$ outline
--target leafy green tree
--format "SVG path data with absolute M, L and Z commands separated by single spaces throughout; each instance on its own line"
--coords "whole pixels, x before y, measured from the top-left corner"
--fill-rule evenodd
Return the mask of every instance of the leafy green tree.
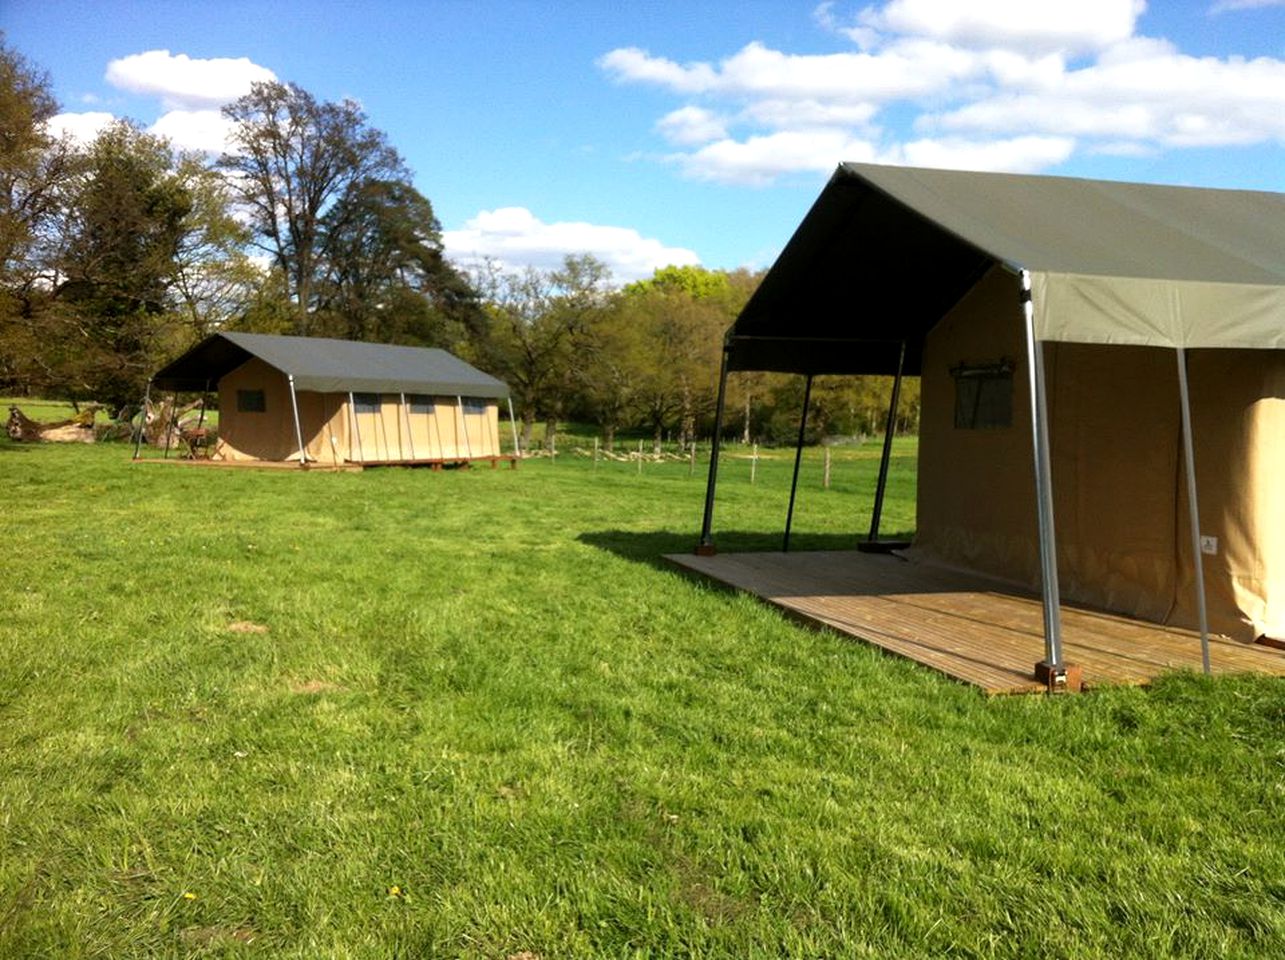
M 319 285 L 320 310 L 335 335 L 355 339 L 440 347 L 457 352 L 467 352 L 468 341 L 484 335 L 485 317 L 471 284 L 444 257 L 440 225 L 428 200 L 406 181 L 366 180 L 353 183 L 322 219 L 322 275 Z
M 512 386 L 523 423 L 524 446 L 530 445 L 534 421 L 541 415 L 547 420 L 546 438 L 553 438 L 558 423 L 579 394 L 592 345 L 593 332 L 612 303 L 609 269 L 600 261 L 588 254 L 566 257 L 560 270 L 541 271 L 530 268 L 520 273 L 504 273 L 491 265 L 477 278 L 492 316 L 485 361 Z
M 294 333 L 308 334 L 323 267 L 321 260 L 325 216 L 331 206 L 363 182 L 405 181 L 409 174 L 396 150 L 389 145 L 384 133 L 369 126 L 361 108 L 352 99 L 336 103 L 319 101 L 298 85 L 269 82 L 252 84 L 251 92 L 224 108 L 224 115 L 235 124 L 231 138 L 234 150 L 221 158 L 218 165 L 233 175 L 234 190 L 250 212 L 258 245 L 273 257 L 274 267 L 281 272 L 296 315 Z
M 44 254 L 57 232 L 51 228 L 61 209 L 61 191 L 71 169 L 71 144 L 52 140 L 45 131 L 45 123 L 58 109 L 47 75 L 5 42 L 0 33 L 0 390 L 23 394 L 36 390 L 50 379 L 42 354 L 43 338 L 40 327 L 50 307 L 53 277 Z
M 251 231 L 233 215 L 233 198 L 225 178 L 198 157 L 186 156 L 180 159 L 176 172 L 177 180 L 187 192 L 190 204 L 183 223 L 175 253 L 171 294 L 175 307 L 189 326 L 194 340 L 226 327 L 245 314 L 263 282 L 262 270 L 246 255 Z
M 42 173 L 46 152 L 53 144 L 45 129 L 45 123 L 57 112 L 58 104 L 51 91 L 49 77 L 6 43 L 0 32 L 0 269 L 6 282 L 10 280 L 12 272 L 26 253 L 34 232 L 48 203 L 49 181 Z
M 193 207 L 191 194 L 175 170 L 169 145 L 122 120 L 102 131 L 81 158 L 79 168 L 67 189 L 59 233 L 61 242 L 52 263 L 54 303 L 47 320 L 45 351 L 57 391 L 74 398 L 90 397 L 117 406 L 136 400 L 147 374 L 157 361 L 185 338 L 174 328 L 169 295 L 176 278 L 176 260 Z

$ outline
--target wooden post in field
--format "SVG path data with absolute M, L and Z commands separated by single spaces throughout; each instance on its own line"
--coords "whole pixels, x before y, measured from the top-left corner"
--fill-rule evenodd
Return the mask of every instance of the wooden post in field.
M 594 440 L 593 465 L 596 469 L 599 461 L 600 445 L 599 438 L 595 437 Z
M 689 458 L 689 478 L 693 476 L 696 462 L 696 444 L 695 440 L 690 441 Z
M 824 449 L 824 461 L 823 484 L 823 488 L 828 490 L 830 488 L 831 472 L 831 447 L 827 446 Z
M 753 446 L 753 451 L 751 459 L 751 472 L 750 481 L 752 485 L 756 482 L 756 474 L 758 458 L 758 445 L 756 442 Z
M 643 454 L 643 441 L 640 439 L 638 443 L 637 460 L 637 471 L 640 476 L 642 472 Z

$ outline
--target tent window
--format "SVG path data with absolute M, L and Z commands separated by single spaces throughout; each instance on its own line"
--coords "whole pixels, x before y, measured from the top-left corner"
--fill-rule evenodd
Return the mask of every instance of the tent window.
M 360 413 L 381 413 L 381 395 L 377 393 L 354 393 L 355 412 Z
M 266 404 L 265 393 L 262 389 L 252 390 L 239 389 L 236 391 L 237 397 L 237 412 L 250 412 L 261 413 L 266 412 Z
M 409 395 L 408 400 L 410 407 L 410 413 L 414 415 L 416 414 L 433 415 L 435 412 L 435 403 L 432 397 L 423 395 Z
M 477 415 L 484 414 L 487 408 L 487 404 L 485 400 L 477 398 L 463 398 L 463 409 L 466 414 L 473 414 Z
M 962 364 L 950 370 L 955 383 L 955 413 L 954 424 L 956 429 L 994 429 L 1011 427 L 1013 400 L 1013 362 L 1005 359 L 994 363 L 974 364 Z

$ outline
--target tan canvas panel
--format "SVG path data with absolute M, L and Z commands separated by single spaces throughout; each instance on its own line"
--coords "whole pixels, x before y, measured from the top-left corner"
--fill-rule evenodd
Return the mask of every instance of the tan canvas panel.
M 1189 352 L 1190 384 L 1197 470 L 1197 492 L 1202 534 L 1218 538 L 1203 557 L 1211 630 L 1245 638 L 1263 635 L 1285 640 L 1285 498 L 1282 494 L 1285 471 L 1285 353 L 1251 350 L 1211 350 Z M 1192 576 L 1190 538 L 1185 522 L 1179 545 L 1179 593 L 1175 622 L 1191 625 L 1197 622 Z M 1181 509 L 1185 521 L 1188 505 L 1182 488 Z
M 1030 416 L 1022 386 L 1027 378 L 1020 312 L 1013 277 L 996 268 L 934 329 L 927 341 L 921 383 L 922 398 L 916 548 L 937 558 L 1029 585 L 1038 582 L 1039 566 L 1036 542 L 1032 535 L 1035 513 L 1030 446 Z M 954 426 L 955 383 L 950 370 L 961 363 L 991 363 L 1003 360 L 1013 363 L 1012 427 L 1000 429 L 956 430 Z
M 1175 350 L 1056 342 L 1045 346 L 1059 576 L 1063 599 L 1159 622 L 1196 626 Z M 1038 588 L 1039 572 L 1025 347 L 1015 277 L 995 269 L 930 333 L 925 352 L 916 552 Z M 1285 356 L 1264 350 L 1197 350 L 1189 353 L 1202 534 L 1218 538 L 1218 553 L 1204 558 L 1210 629 L 1244 640 L 1282 633 L 1285 562 L 1285 511 L 1278 481 L 1285 466 Z M 1005 360 L 1013 362 L 1012 426 L 1006 428 L 964 429 L 955 427 L 955 367 Z
M 398 394 L 383 394 L 379 410 L 346 415 L 353 421 L 351 459 L 363 462 L 389 462 L 419 460 L 457 460 L 498 455 L 498 405 L 493 401 L 484 401 L 482 411 L 475 413 L 463 413 L 455 397 L 432 397 L 433 411 L 415 410 L 415 400 L 408 396 L 404 407 Z M 350 409 L 344 396 L 345 412 Z
M 1043 340 L 1197 348 L 1244 348 L 1285 349 L 1285 286 L 1066 274 L 1032 273 L 1032 283 L 1037 337 Z
M 219 437 L 214 456 L 229 460 L 285 460 L 298 457 L 298 445 L 295 435 L 288 381 L 282 373 L 256 358 L 251 358 L 219 381 Z M 261 412 L 241 411 L 238 402 L 238 391 L 262 391 L 265 409 Z

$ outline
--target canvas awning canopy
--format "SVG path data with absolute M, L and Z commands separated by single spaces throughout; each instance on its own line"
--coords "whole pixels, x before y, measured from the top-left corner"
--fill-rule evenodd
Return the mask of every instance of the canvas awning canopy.
M 728 369 L 826 374 L 894 373 L 904 340 L 906 374 L 919 373 L 924 336 L 994 264 L 1031 273 L 1036 338 L 1045 340 L 1175 347 L 1285 348 L 1285 194 L 1138 184 L 1055 177 L 919 169 L 848 163 L 840 166 L 728 333 Z
M 443 350 L 330 339 L 222 331 L 207 338 L 158 372 L 151 383 L 162 390 L 203 391 L 254 356 L 293 378 L 296 390 L 321 392 L 404 393 L 434 395 L 503 398 L 510 394 L 507 385 Z

